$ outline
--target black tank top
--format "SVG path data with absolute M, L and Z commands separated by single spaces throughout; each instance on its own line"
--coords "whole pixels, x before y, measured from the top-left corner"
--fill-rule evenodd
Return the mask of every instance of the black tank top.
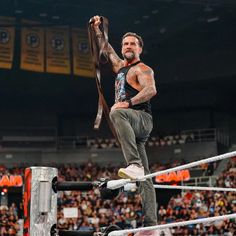
M 115 103 L 125 101 L 130 99 L 139 93 L 139 91 L 132 87 L 127 81 L 126 76 L 130 68 L 140 63 L 142 61 L 139 61 L 135 63 L 125 67 L 122 67 L 118 72 L 115 82 Z M 138 110 L 142 110 L 150 114 L 151 114 L 151 106 L 150 101 L 146 101 L 146 102 L 134 105 L 132 108 L 133 109 Z

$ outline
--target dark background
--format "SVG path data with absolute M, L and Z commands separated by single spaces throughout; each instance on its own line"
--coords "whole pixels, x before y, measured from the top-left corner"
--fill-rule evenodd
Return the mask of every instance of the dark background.
M 0 2 L 0 15 L 17 17 L 14 63 L 12 71 L 0 69 L 0 98 L 1 126 L 54 126 L 60 136 L 71 135 L 94 135 L 92 129 L 97 107 L 97 93 L 94 79 L 53 74 L 28 72 L 19 69 L 21 19 L 30 19 L 39 21 L 46 26 L 66 25 L 85 28 L 90 17 L 97 14 L 109 18 L 109 41 L 120 56 L 120 44 L 122 35 L 128 31 L 136 32 L 143 37 L 145 46 L 142 60 L 154 69 L 158 95 L 152 101 L 154 117 L 154 133 L 169 132 L 186 129 L 205 128 L 225 128 L 234 141 L 236 128 L 235 121 L 235 107 L 236 43 L 236 1 L 232 0 L 149 0 L 145 1 L 133 0 L 124 0 L 116 1 L 102 0 L 98 1 L 86 0 L 9 0 Z M 114 75 L 111 71 L 109 64 L 103 66 L 102 83 L 108 103 L 112 106 L 114 95 Z

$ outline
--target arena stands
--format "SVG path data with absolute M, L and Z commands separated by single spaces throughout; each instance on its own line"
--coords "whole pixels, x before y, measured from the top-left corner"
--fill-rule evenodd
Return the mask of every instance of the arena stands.
M 61 229 L 81 230 L 94 229 L 98 231 L 100 227 L 103 227 L 112 224 L 116 224 L 123 228 L 134 228 L 142 226 L 141 200 L 139 196 L 136 192 L 124 192 L 115 199 L 103 201 L 100 196 L 99 188 L 92 191 L 85 192 L 75 191 L 71 191 L 59 192 L 58 199 L 58 228 Z M 167 205 L 159 205 L 158 214 L 160 224 L 168 223 L 176 221 L 195 219 L 211 216 L 234 213 L 236 212 L 236 194 L 231 192 L 227 193 L 213 192 L 202 192 L 190 191 L 184 192 L 172 197 Z M 59 170 L 59 181 L 82 181 L 87 181 L 96 180 L 103 177 L 113 179 L 117 178 L 117 167 L 103 167 L 91 162 L 87 162 L 82 165 L 68 164 L 57 166 Z M 231 236 L 235 235 L 236 224 L 235 220 L 226 220 L 202 225 L 174 228 L 170 230 L 172 235 L 220 235 Z M 22 204 L 18 205 L 14 202 L 9 205 L 0 207 L 1 232 L 0 236 L 15 235 L 19 235 L 22 216 Z M 217 178 L 217 186 L 222 187 L 236 187 L 236 159 L 232 158 L 229 163 L 226 170 Z M 24 167 L 7 169 L 2 166 L 2 173 L 23 174 Z M 152 172 L 181 164 L 176 162 L 167 166 L 160 163 L 152 167 Z M 69 213 L 76 209 L 76 217 L 72 217 Z

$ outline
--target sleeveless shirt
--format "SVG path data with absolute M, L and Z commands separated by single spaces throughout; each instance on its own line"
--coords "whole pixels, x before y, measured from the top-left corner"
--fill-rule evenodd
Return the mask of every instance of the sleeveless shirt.
M 126 101 L 130 99 L 139 93 L 139 91 L 134 88 L 127 82 L 127 78 L 126 77 L 128 72 L 130 68 L 140 63 L 142 61 L 139 61 L 135 63 L 125 67 L 123 67 L 119 70 L 115 80 L 115 103 L 120 102 Z M 146 102 L 138 104 L 132 106 L 132 109 L 138 110 L 142 110 L 150 114 L 151 114 L 151 107 L 150 100 L 146 101 Z

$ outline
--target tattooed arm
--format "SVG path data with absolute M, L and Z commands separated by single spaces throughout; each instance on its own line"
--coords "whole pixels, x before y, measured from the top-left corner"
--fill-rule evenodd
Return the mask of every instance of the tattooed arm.
M 141 65 L 137 68 L 136 73 L 139 86 L 139 93 L 131 99 L 132 106 L 133 105 L 139 104 L 149 100 L 154 96 L 155 96 L 157 92 L 156 89 L 154 77 L 154 73 L 152 69 L 146 65 L 144 64 L 139 64 Z
M 124 63 L 122 59 L 117 55 L 115 51 L 109 43 L 108 46 L 107 53 L 110 60 L 112 64 L 113 71 L 116 73 L 118 72 L 120 68 L 124 66 Z
M 116 74 L 119 70 L 123 65 L 123 61 L 117 54 L 110 44 L 108 44 L 108 47 L 104 53 L 107 53 L 110 61 L 111 61 L 113 70 Z M 91 19 L 93 19 L 93 26 L 95 33 L 97 37 L 98 42 L 100 45 L 102 38 L 102 32 L 100 30 L 99 25 L 101 24 L 101 20 L 100 16 L 95 16 Z

